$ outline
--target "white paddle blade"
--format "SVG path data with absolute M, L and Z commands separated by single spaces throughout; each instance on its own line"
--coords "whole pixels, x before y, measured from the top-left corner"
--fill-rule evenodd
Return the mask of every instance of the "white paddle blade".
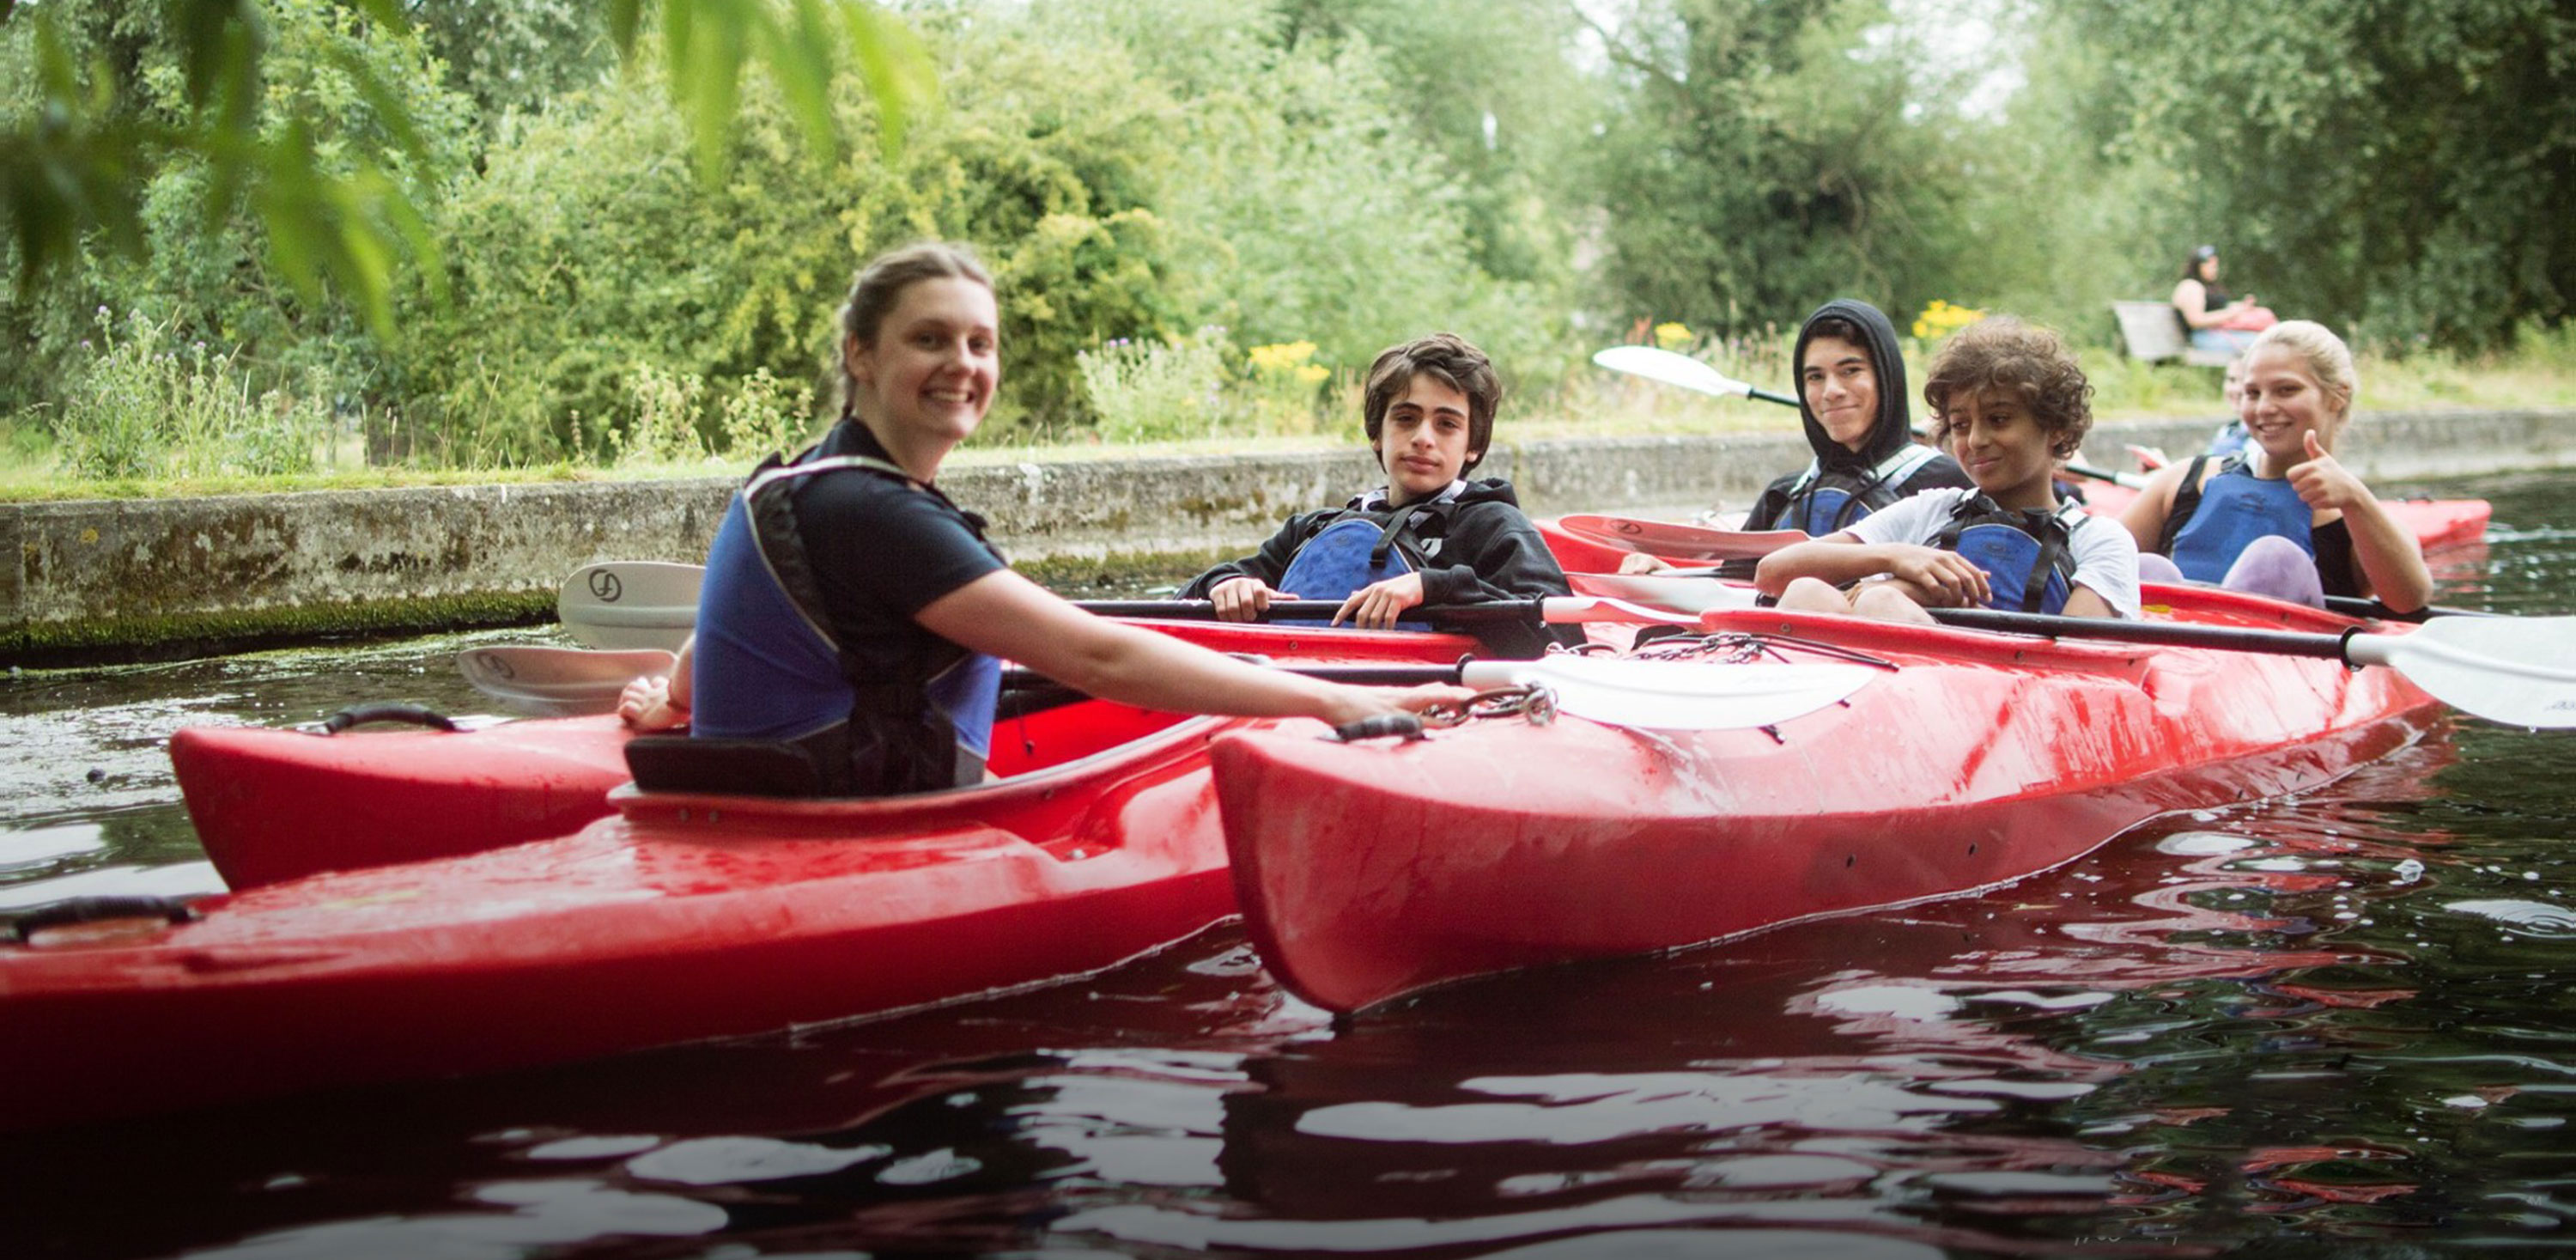
M 1593 356 L 1593 362 L 1605 368 L 1720 397 L 1749 397 L 1752 386 L 1727 377 L 1702 361 L 1678 353 L 1641 345 L 1622 345 L 1604 349 Z
M 2559 729 L 2576 727 L 2576 616 L 2538 618 L 2443 617 L 2431 620 L 2409 634 L 2356 634 L 2347 641 L 2346 652 L 2352 663 L 2388 665 L 2437 698 L 2464 712 L 2505 725 Z
M 1755 609 L 1758 593 L 1753 587 L 1704 577 L 1677 577 L 1658 574 L 1605 574 L 1573 573 L 1566 576 L 1578 595 L 1601 597 L 1694 618 L 1705 612 Z
M 1542 621 L 1547 624 L 1607 623 L 1631 624 L 1653 624 L 1697 626 L 1697 616 L 1686 616 L 1616 598 L 1601 598 L 1585 595 L 1549 597 L 1542 602 Z
M 1601 514 L 1569 514 L 1556 519 L 1558 527 L 1577 536 L 1609 546 L 1661 556 L 1694 560 L 1757 559 L 1810 538 L 1798 530 L 1734 531 L 1689 524 Z
M 625 685 L 639 677 L 673 672 L 677 660 L 671 652 L 655 649 L 597 651 L 539 646 L 499 645 L 466 649 L 458 654 L 459 671 L 474 688 L 521 711 L 541 716 L 571 716 L 612 712 Z
M 1469 662 L 1461 678 L 1471 688 L 1542 684 L 1555 693 L 1560 711 L 1608 725 L 1655 730 L 1730 730 L 1772 725 L 1824 709 L 1848 698 L 1883 672 L 1852 664 L 1766 663 L 1730 664 L 1698 661 L 1564 656 L 1528 661 Z
M 649 561 L 608 561 L 584 566 L 566 579 L 558 595 L 558 617 L 568 634 L 585 647 L 613 650 L 652 649 L 675 651 L 693 631 L 703 566 Z

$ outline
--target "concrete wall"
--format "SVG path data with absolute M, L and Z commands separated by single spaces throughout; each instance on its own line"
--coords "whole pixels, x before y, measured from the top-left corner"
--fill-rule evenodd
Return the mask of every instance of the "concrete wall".
M 29 664 L 133 654 L 173 654 L 320 633 L 498 624 L 550 615 L 556 583 L 593 559 L 701 559 L 733 486 L 730 478 L 681 481 L 427 488 L 148 500 L 51 502 L 0 506 L 0 542 L 15 542 L 22 564 L 0 573 L 0 663 Z M 1364 451 L 1254 457 L 1212 456 L 953 466 L 941 484 L 955 499 L 989 516 L 1005 553 L 1043 578 L 1074 583 L 1190 571 L 1211 558 L 1246 552 L 1292 511 L 1337 501 L 1375 480 Z M 1808 452 L 1794 433 L 1543 441 L 1496 447 L 1481 472 L 1511 479 L 1534 514 L 1589 510 L 1678 515 L 1713 504 L 1744 508 L 1769 479 L 1803 464 Z M 2347 440 L 2346 460 L 2375 482 L 2576 464 L 2576 411 L 2385 413 L 2362 416 Z M 2127 468 L 2121 445 L 2134 441 L 2182 454 L 2197 449 L 2217 422 L 2215 417 L 2103 426 L 2088 445 L 2089 461 Z

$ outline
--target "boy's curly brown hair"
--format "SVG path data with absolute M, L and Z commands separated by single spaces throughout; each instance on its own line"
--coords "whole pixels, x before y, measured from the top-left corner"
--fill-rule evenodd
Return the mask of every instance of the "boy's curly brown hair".
M 1988 317 L 1950 336 L 1934 359 L 1923 392 L 1938 434 L 1947 439 L 1947 400 L 1963 393 L 1972 395 L 1998 389 L 2011 391 L 2050 438 L 2052 454 L 2060 458 L 2072 457 L 2091 425 L 2090 399 L 2093 391 L 2071 351 L 2057 333 L 2007 315 Z

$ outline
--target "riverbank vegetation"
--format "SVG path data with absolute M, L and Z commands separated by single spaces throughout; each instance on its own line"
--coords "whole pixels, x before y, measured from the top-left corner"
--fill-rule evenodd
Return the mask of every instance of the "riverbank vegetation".
M 261 46 L 254 128 L 301 143 L 319 173 L 368 172 L 418 260 L 373 297 L 335 283 L 249 198 L 216 196 L 221 167 L 180 157 L 143 168 L 131 241 L 98 231 L 31 285 L 23 221 L 0 248 L 16 286 L 0 313 L 0 493 L 66 493 L 66 486 L 381 484 L 424 477 L 609 475 L 736 464 L 828 421 L 828 314 L 856 259 L 920 235 L 976 242 L 1001 279 L 1010 372 L 977 449 L 1254 449 L 1351 440 L 1358 373 L 1383 344 L 1449 327 L 1493 351 L 1512 391 L 1509 437 L 1795 426 L 1789 410 L 1604 378 L 1587 354 L 1614 341 L 1661 340 L 1768 388 L 1787 384 L 1786 331 L 1822 297 L 1854 294 L 1922 326 L 1911 352 L 1927 356 L 1950 309 L 2012 310 L 2065 329 L 2084 347 L 2105 415 L 2215 412 L 2216 372 L 2127 361 L 2108 315 L 2112 299 L 2163 297 L 2191 244 L 2215 240 L 2240 291 L 2345 330 L 2364 351 L 2364 407 L 2576 405 L 2576 345 L 2564 323 L 2576 269 L 2564 121 L 2510 102 L 2570 100 L 2567 20 L 2543 0 L 2399 0 L 2404 19 L 2338 11 L 2220 15 L 2183 0 L 1646 0 L 1574 7 L 1555 0 L 975 0 L 896 7 L 929 79 L 888 135 L 888 95 L 850 87 L 823 98 L 754 62 L 720 130 L 691 126 L 705 86 L 657 30 L 611 31 L 633 5 L 527 0 L 418 5 L 256 0 Z M 19 171 L 61 102 L 175 126 L 190 115 L 191 43 L 165 23 L 200 6 L 50 0 L 0 10 L 0 167 Z

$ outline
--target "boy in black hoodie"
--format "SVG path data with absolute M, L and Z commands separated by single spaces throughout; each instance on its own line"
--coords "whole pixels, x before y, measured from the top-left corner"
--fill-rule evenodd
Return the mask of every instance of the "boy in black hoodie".
M 1445 332 L 1390 348 L 1372 363 L 1364 392 L 1364 427 L 1387 483 L 1337 508 L 1298 513 L 1253 556 L 1214 567 L 1182 588 L 1182 598 L 1208 598 L 1222 620 L 1250 621 L 1282 599 L 1335 600 L 1333 619 L 1366 628 L 1390 628 L 1409 608 L 1568 594 L 1565 576 L 1503 479 L 1464 480 L 1488 448 L 1502 389 L 1488 358 L 1472 344 Z M 1501 656 L 1535 657 L 1551 642 L 1581 643 L 1580 627 L 1490 626 L 1476 629 L 1489 651 Z
M 1833 534 L 1879 509 L 1924 489 L 1973 487 L 1973 482 L 1953 457 L 1914 442 L 1909 413 L 1906 372 L 1891 321 L 1873 305 L 1852 299 L 1835 299 L 1822 305 L 1805 320 L 1794 347 L 1804 432 L 1814 456 L 1807 468 L 1772 481 L 1746 517 L 1743 530 L 1799 529 L 1817 538 Z M 1632 555 L 1622 565 L 1629 572 L 1665 567 L 1651 557 Z M 1721 568 L 1722 576 L 1750 577 L 1753 562 L 1743 560 Z

